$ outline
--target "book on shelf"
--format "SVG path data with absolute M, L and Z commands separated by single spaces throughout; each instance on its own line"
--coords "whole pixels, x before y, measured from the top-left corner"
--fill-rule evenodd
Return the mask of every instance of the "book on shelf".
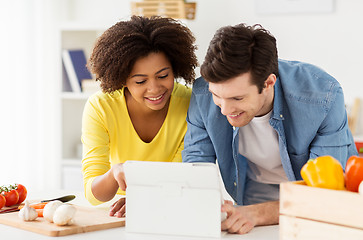
M 62 57 L 65 70 L 67 74 L 68 79 L 73 92 L 82 92 L 82 81 L 86 79 L 92 79 L 92 76 L 86 66 L 87 61 L 86 58 L 84 51 L 81 49 L 64 49 L 62 52 Z

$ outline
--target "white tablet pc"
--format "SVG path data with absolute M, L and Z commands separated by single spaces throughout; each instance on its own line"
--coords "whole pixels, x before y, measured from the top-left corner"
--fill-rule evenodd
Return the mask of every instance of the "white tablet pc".
M 132 161 L 127 161 L 124 165 L 127 186 L 126 193 L 126 232 L 133 232 L 181 235 L 189 236 L 220 237 L 221 231 L 221 202 L 222 198 L 221 194 L 220 183 L 217 166 L 211 163 L 183 163 Z

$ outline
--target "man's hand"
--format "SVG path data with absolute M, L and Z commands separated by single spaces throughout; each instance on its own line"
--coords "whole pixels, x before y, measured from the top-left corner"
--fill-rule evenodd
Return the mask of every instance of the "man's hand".
M 115 216 L 119 218 L 124 217 L 125 217 L 125 215 L 126 199 L 124 196 L 117 201 L 111 205 L 109 215 L 111 216 Z
M 221 211 L 227 213 L 227 219 L 222 222 L 221 227 L 222 230 L 225 230 L 231 233 L 245 234 L 252 230 L 255 226 L 262 225 L 269 225 L 278 224 L 279 214 L 279 202 L 277 201 L 251 205 L 245 206 L 234 206 L 231 201 L 225 201 L 222 206 Z
M 223 221 L 221 225 L 221 229 L 224 230 L 228 231 L 229 233 L 233 233 L 244 234 L 250 232 L 256 224 L 256 220 L 253 215 L 252 213 L 247 210 L 243 209 L 246 207 L 242 206 L 237 206 L 235 207 L 232 202 L 227 200 L 227 202 L 226 200 L 222 206 L 222 207 L 221 211 L 227 213 L 227 219 Z

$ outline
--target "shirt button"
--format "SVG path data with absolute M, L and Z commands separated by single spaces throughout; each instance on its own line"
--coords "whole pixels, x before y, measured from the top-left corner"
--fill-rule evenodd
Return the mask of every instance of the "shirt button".
M 237 185 L 235 181 L 234 184 L 235 188 Z
M 280 118 L 283 118 L 283 115 L 281 113 Z
M 235 130 L 237 128 L 233 126 L 233 130 Z

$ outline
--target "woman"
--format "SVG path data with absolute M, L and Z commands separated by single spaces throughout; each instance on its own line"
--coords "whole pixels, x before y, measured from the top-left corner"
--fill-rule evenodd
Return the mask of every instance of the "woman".
M 153 17 L 149 18 L 134 16 L 128 21 L 119 22 L 104 32 L 97 41 L 88 63 L 89 70 L 96 75 L 96 79 L 100 81 L 102 91 L 91 96 L 87 102 L 83 114 L 82 133 L 83 151 L 82 168 L 86 198 L 91 203 L 95 205 L 111 200 L 116 193 L 121 194 L 126 188 L 126 184 L 123 169 L 123 163 L 128 160 L 177 162 L 181 162 L 181 151 L 183 147 L 183 140 L 186 129 L 186 115 L 192 90 L 174 81 L 178 78 L 183 78 L 186 83 L 191 83 L 195 78 L 194 70 L 197 65 L 197 60 L 194 52 L 196 48 L 194 44 L 195 38 L 187 27 L 170 18 Z M 110 214 L 120 217 L 124 214 L 124 198 L 122 198 L 111 207 Z

